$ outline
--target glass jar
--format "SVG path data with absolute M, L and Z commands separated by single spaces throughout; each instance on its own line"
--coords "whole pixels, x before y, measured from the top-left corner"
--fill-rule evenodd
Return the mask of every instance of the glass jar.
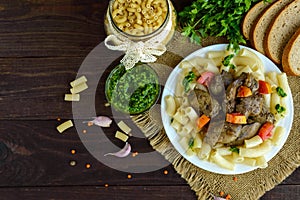
M 105 19 L 105 28 L 107 35 L 115 35 L 116 37 L 123 38 L 125 37 L 134 42 L 145 41 L 155 37 L 161 44 L 166 45 L 172 38 L 174 34 L 176 23 L 176 15 L 175 10 L 170 0 L 110 0 Z

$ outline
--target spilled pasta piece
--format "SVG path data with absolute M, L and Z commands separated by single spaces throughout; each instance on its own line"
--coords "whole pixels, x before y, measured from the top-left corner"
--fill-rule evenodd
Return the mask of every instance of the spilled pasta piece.
M 128 126 L 124 121 L 121 121 L 117 124 L 120 129 L 127 134 L 129 134 L 131 132 L 131 128 L 129 127 Z
M 66 129 L 73 127 L 73 124 L 71 120 L 69 120 L 63 123 L 58 126 L 57 125 L 57 129 L 59 132 L 60 133 L 64 132 Z
M 87 83 L 86 85 L 87 79 L 85 76 L 82 76 L 77 79 L 69 83 L 73 87 L 70 89 L 70 93 L 72 94 L 65 94 L 65 96 L 64 100 L 67 101 L 80 101 L 80 96 L 81 95 L 77 94 L 87 89 L 88 87 Z
M 80 95 L 78 94 L 65 94 L 65 96 L 64 100 L 67 101 L 80 101 Z
M 80 83 L 82 84 L 77 85 L 74 87 L 70 89 L 70 91 L 72 94 L 76 94 L 81 92 L 87 89 L 88 87 L 88 85 L 84 82 L 85 83 Z
M 83 83 L 87 82 L 87 78 L 85 76 L 81 76 L 81 77 L 71 82 L 70 83 L 71 87 L 74 87 Z
M 127 141 L 129 137 L 129 136 L 119 131 L 116 131 L 115 137 L 123 141 L 123 142 L 127 142 Z

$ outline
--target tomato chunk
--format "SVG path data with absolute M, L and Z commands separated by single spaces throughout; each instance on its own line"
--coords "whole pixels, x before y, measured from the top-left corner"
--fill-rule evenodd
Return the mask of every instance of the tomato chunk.
M 264 94 L 268 94 L 272 93 L 272 89 L 270 84 L 269 83 L 265 81 L 259 80 L 259 93 Z
M 274 124 L 270 122 L 266 122 L 266 124 L 265 122 L 259 130 L 258 135 L 263 139 L 261 140 L 265 140 L 271 137 L 272 135 L 272 131 L 274 128 Z

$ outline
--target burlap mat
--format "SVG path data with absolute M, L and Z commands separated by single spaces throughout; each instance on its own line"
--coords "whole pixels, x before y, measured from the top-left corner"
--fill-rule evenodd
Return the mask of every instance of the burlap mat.
M 218 196 L 220 190 L 231 195 L 233 200 L 247 200 L 258 199 L 267 191 L 273 188 L 293 172 L 300 164 L 300 139 L 299 135 L 300 125 L 300 77 L 288 77 L 290 87 L 292 91 L 294 103 L 294 120 L 292 130 L 284 146 L 281 150 L 272 160 L 268 162 L 269 166 L 264 169 L 259 169 L 240 175 L 235 175 L 238 181 L 233 181 L 233 175 L 222 175 L 209 172 L 201 169 L 195 166 L 181 156 L 175 149 L 170 142 L 163 128 L 160 113 L 160 106 L 156 105 L 149 111 L 141 115 L 131 118 L 144 133 L 149 140 L 154 149 L 159 152 L 173 165 L 175 169 L 187 182 L 197 195 L 199 200 L 213 199 L 213 195 Z M 174 67 L 181 61 L 183 57 L 202 47 L 192 44 L 177 32 L 168 47 L 168 51 L 153 66 L 159 73 L 163 82 L 166 80 L 171 70 L 158 67 L 162 64 Z M 211 38 L 203 42 L 203 46 L 225 42 L 221 39 L 217 39 Z

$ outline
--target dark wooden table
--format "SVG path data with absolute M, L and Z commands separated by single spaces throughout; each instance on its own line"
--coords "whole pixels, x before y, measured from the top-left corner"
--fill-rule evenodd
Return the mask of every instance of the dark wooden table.
M 128 173 L 115 170 L 101 163 L 88 152 L 82 143 L 74 127 L 62 134 L 57 133 L 56 126 L 67 119 L 72 119 L 72 103 L 63 101 L 63 95 L 69 91 L 69 82 L 76 78 L 77 72 L 83 61 L 92 49 L 102 42 L 106 36 L 104 29 L 104 16 L 109 0 L 0 0 L 0 124 L 0 200 L 39 199 L 136 199 L 196 199 L 196 195 L 181 177 L 175 171 L 171 165 L 155 171 L 146 173 Z M 265 194 L 262 199 L 297 199 L 300 195 L 300 170 L 298 169 L 281 184 Z M 140 151 L 147 151 L 152 148 L 145 139 L 139 139 L 134 148 Z M 104 101 L 103 82 L 98 85 L 96 102 L 102 105 Z M 192 1 L 174 0 L 174 6 L 178 11 Z M 106 134 L 113 135 L 117 128 L 114 124 L 110 129 L 106 129 Z M 109 109 L 102 109 L 101 114 L 110 115 Z M 70 161 L 77 161 L 75 166 L 70 166 Z M 75 154 L 70 153 L 72 149 L 76 150 Z M 99 66 L 106 69 L 108 66 Z M 86 164 L 90 164 L 89 169 Z

